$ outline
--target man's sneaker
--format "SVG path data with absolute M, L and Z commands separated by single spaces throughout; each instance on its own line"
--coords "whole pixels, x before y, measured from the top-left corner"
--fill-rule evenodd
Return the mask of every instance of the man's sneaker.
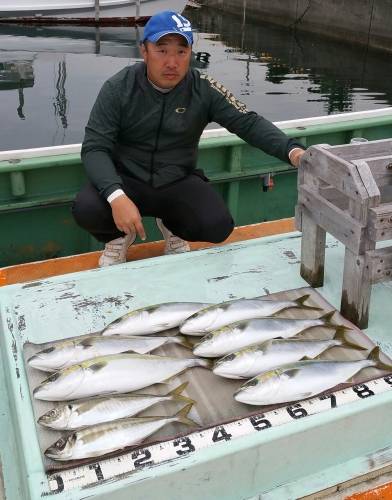
M 161 219 L 156 218 L 156 222 L 158 227 L 162 234 L 165 240 L 165 245 L 164 254 L 168 255 L 169 254 L 173 254 L 186 252 L 190 251 L 190 247 L 188 243 L 184 240 L 176 236 L 165 227 Z
M 132 233 L 123 237 L 120 237 L 105 244 L 105 247 L 103 252 L 99 259 L 99 267 L 104 267 L 118 264 L 126 262 L 126 257 L 127 251 L 130 245 L 135 241 L 136 237 L 136 233 Z

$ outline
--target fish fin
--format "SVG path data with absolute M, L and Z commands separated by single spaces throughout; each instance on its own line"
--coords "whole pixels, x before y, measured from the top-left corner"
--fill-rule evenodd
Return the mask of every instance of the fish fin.
M 189 384 L 189 382 L 187 381 L 178 386 L 167 394 L 168 395 L 180 395 L 186 388 Z
M 381 361 L 380 356 L 382 353 L 380 349 L 381 348 L 377 346 L 372 349 L 367 358 L 367 359 L 372 360 L 376 363 L 376 367 L 380 369 L 381 370 L 391 371 L 392 369 L 392 364 L 385 363 Z
M 305 304 L 305 302 L 309 299 L 310 295 L 311 294 L 306 294 L 293 301 L 296 302 L 298 307 L 309 310 L 314 310 L 318 311 L 322 310 L 322 308 L 315 306 L 310 306 Z
M 176 401 L 181 401 L 185 403 L 191 404 L 195 404 L 194 400 L 181 394 L 186 388 L 188 386 L 189 382 L 185 382 L 173 390 L 168 393 L 168 395 L 172 396 L 172 399 Z
M 178 336 L 173 337 L 173 343 L 181 345 L 186 348 L 191 349 L 193 349 L 194 346 L 192 342 L 187 338 L 182 335 L 178 335 Z
M 326 313 L 319 318 L 320 320 L 324 320 L 327 326 L 328 325 L 336 325 L 333 320 L 333 316 L 335 315 L 336 310 L 334 310 L 327 313 Z
M 178 412 L 173 417 L 177 417 L 179 422 L 183 423 L 183 424 L 195 427 L 199 427 L 201 426 L 192 420 L 192 419 L 188 418 L 188 414 L 191 409 L 194 403 L 190 403 L 184 407 Z
M 299 368 L 292 368 L 287 370 L 286 371 L 285 369 L 284 374 L 290 378 L 293 378 L 298 375 L 301 371 Z
M 333 339 L 342 341 L 342 347 L 349 349 L 357 350 L 362 351 L 367 350 L 367 348 L 355 343 L 348 340 L 345 334 L 347 330 L 353 331 L 349 328 L 344 325 L 340 325 L 336 327 L 335 335 L 334 333 Z

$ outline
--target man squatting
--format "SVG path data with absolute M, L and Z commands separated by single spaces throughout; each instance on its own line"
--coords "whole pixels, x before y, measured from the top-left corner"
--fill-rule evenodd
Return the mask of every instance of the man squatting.
M 92 109 L 86 129 L 81 155 L 90 182 L 78 194 L 73 207 L 73 215 L 79 225 L 106 245 L 99 262 L 100 267 L 125 262 L 127 250 L 138 234 L 143 241 L 146 237 L 142 217 L 155 216 L 157 224 L 165 239 L 165 254 L 189 251 L 188 241 L 223 242 L 234 229 L 233 219 L 222 199 L 211 186 L 201 170 L 196 168 L 198 145 L 201 134 L 208 123 L 216 122 L 251 145 L 297 167 L 304 152 L 304 146 L 287 136 L 270 122 L 254 112 L 250 111 L 220 84 L 210 77 L 190 67 L 193 39 L 191 23 L 180 14 L 168 10 L 152 16 L 145 27 L 141 50 L 144 61 L 125 68 L 105 82 Z

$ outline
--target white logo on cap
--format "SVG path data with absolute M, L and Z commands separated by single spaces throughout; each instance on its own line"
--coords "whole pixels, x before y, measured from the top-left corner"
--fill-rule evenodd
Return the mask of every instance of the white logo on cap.
M 187 31 L 191 31 L 191 25 L 190 21 L 185 18 L 179 14 L 177 15 L 172 15 L 172 18 L 175 22 L 179 30 L 184 32 Z

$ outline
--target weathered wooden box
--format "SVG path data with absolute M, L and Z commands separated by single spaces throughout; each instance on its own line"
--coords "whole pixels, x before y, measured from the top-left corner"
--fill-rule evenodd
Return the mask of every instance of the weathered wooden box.
M 310 147 L 304 155 L 299 171 L 298 182 L 298 203 L 296 209 L 296 220 L 297 228 L 302 231 L 301 260 L 301 276 L 313 287 L 322 286 L 324 281 L 325 235 L 327 231 L 345 245 L 345 252 L 341 307 L 341 314 L 361 328 L 366 328 L 368 324 L 371 284 L 392 279 L 392 244 L 378 248 L 376 243 L 392 238 L 392 139 L 381 140 L 340 146 L 319 145 Z

